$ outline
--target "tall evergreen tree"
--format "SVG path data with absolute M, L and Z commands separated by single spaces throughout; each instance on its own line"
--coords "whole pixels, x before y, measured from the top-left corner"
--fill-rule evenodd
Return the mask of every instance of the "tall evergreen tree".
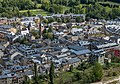
M 97 62 L 93 68 L 93 74 L 95 77 L 95 81 L 100 81 L 102 79 L 103 75 L 103 70 L 102 66 L 98 63 Z
M 54 84 L 53 77 L 54 79 L 54 65 L 52 61 L 50 68 L 49 75 L 50 80 L 50 84 Z
M 35 84 L 38 84 L 37 77 L 37 65 L 38 64 L 34 63 L 34 76 Z

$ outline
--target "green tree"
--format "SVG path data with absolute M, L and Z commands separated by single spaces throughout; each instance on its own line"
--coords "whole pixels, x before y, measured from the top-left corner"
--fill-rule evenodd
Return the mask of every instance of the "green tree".
M 76 22 L 80 22 L 85 21 L 80 17 L 76 17 Z
M 47 34 L 47 38 L 52 40 L 53 38 L 53 33 L 48 32 Z
M 102 66 L 98 63 L 97 62 L 93 68 L 93 74 L 95 77 L 95 81 L 100 81 L 102 79 L 103 75 L 103 70 Z
M 54 0 L 50 0 L 50 3 L 53 4 L 54 4 Z
M 59 80 L 59 84 L 63 84 L 63 73 L 62 75 L 63 71 L 63 65 L 61 65 L 60 68 Z
M 70 72 L 74 71 L 73 70 L 73 65 L 71 65 L 70 68 Z
M 50 26 L 48 30 L 48 32 L 52 33 L 53 30 L 51 26 Z
M 50 68 L 49 75 L 50 80 L 50 84 L 54 84 L 54 79 L 53 81 L 54 77 L 54 65 L 52 61 Z
M 51 22 L 55 22 L 55 19 L 53 18 L 48 18 L 48 22 L 51 23 Z
M 34 63 L 34 74 L 35 84 L 38 84 L 37 77 L 38 79 L 37 74 L 37 65 L 38 64 Z
M 48 19 L 44 19 L 43 21 L 44 23 L 48 23 Z
M 49 12 L 54 13 L 55 12 L 53 8 L 54 7 L 50 7 Z
M 75 79 L 76 77 L 76 80 L 81 80 L 83 76 L 83 72 L 78 72 L 74 73 L 74 75 Z
M 28 16 L 32 16 L 32 13 L 28 10 L 27 12 Z

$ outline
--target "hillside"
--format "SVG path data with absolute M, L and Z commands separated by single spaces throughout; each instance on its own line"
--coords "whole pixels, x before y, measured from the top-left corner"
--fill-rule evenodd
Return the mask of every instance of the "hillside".
M 25 16 L 30 16 L 38 14 L 47 15 L 49 15 L 51 13 L 63 13 L 68 14 L 66 13 L 86 14 L 87 16 L 87 18 L 91 18 L 104 19 L 113 19 L 120 16 L 120 0 L 13 0 L 15 1 L 11 0 L 0 0 L 0 17 L 8 17 L 10 18 L 16 16 L 20 17 Z

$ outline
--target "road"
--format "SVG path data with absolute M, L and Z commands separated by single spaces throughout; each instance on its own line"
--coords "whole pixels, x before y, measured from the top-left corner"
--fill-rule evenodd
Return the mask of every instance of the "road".
M 120 81 L 120 76 L 118 77 L 117 77 L 111 80 L 103 82 L 103 84 L 108 84 L 116 81 Z
M 106 81 L 101 82 L 91 83 L 92 84 L 109 84 L 113 82 L 117 81 L 119 82 L 115 84 L 120 84 L 120 76 L 118 77 L 117 77 L 113 79 Z

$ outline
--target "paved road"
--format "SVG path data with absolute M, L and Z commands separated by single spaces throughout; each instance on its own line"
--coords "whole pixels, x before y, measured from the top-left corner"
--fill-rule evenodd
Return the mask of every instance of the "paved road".
M 115 84 L 120 84 L 120 76 L 118 77 L 117 77 L 111 80 L 107 81 L 100 82 L 94 83 L 90 83 L 93 84 L 107 84 L 117 81 L 119 82 Z

